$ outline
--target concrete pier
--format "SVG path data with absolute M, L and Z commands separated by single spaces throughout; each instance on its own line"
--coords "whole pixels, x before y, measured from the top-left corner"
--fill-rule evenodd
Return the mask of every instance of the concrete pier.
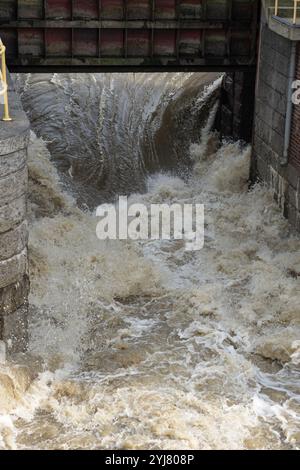
M 26 350 L 27 334 L 27 302 L 29 287 L 27 252 L 28 231 L 26 217 L 27 181 L 27 165 L 26 161 L 29 138 L 29 123 L 21 105 L 19 98 L 13 88 L 13 82 L 9 80 L 9 95 L 10 113 L 13 120 L 9 122 L 0 121 L 0 339 L 5 341 L 8 352 L 18 352 Z M 0 104 L 0 116 L 3 116 L 3 105 Z

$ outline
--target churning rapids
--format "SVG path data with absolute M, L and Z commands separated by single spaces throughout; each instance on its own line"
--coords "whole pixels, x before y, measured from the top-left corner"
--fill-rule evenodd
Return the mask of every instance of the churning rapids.
M 300 447 L 300 239 L 291 230 L 274 203 L 271 192 L 259 184 L 249 190 L 248 180 L 250 149 L 233 142 L 218 144 L 218 136 L 210 131 L 218 100 L 218 79 L 210 74 L 98 74 L 78 75 L 31 75 L 17 79 L 33 130 L 29 154 L 30 192 L 30 266 L 31 282 L 28 353 L 0 363 L 0 448 L 35 449 L 239 449 L 287 449 Z M 98 241 L 95 232 L 97 221 L 93 211 L 99 202 L 112 199 L 118 194 L 130 194 L 130 200 L 149 203 L 172 202 L 205 203 L 205 246 L 201 251 L 187 252 L 182 241 Z

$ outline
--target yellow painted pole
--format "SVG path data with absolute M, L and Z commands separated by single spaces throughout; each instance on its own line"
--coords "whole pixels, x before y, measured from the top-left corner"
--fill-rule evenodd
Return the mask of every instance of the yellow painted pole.
M 296 24 L 297 16 L 297 8 L 298 0 L 294 0 L 294 13 L 293 20 L 293 24 Z
M 5 121 L 9 121 L 13 120 L 10 118 L 9 111 L 8 100 L 8 96 L 7 87 L 8 89 L 7 83 L 6 68 L 5 51 L 6 49 L 0 38 L 0 46 L 1 66 L 1 72 L 3 84 L 6 89 L 5 89 L 3 94 L 4 98 L 4 114 L 2 120 Z
M 275 16 L 278 16 L 278 0 L 275 0 Z

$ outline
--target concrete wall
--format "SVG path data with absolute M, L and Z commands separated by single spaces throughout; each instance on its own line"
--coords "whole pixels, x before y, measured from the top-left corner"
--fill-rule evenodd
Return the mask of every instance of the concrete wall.
M 13 122 L 6 122 L 0 121 L 0 338 L 6 342 L 8 351 L 12 352 L 21 351 L 26 348 L 27 322 L 27 301 L 29 286 L 27 255 L 27 241 L 28 235 L 26 218 L 27 168 L 26 160 L 29 135 L 29 123 L 10 81 L 9 95 L 10 113 L 13 118 Z M 0 105 L 0 116 L 3 116 L 3 105 Z
M 258 179 L 266 182 L 273 190 L 275 199 L 281 208 L 284 214 L 296 228 L 300 230 L 300 216 L 298 203 L 299 199 L 299 188 L 300 168 L 295 166 L 295 160 L 289 155 L 288 164 L 283 164 L 284 139 L 287 104 L 289 88 L 289 71 L 292 45 L 292 41 L 270 30 L 266 21 L 263 17 L 260 41 L 260 48 L 255 103 L 255 121 L 253 141 L 253 151 L 251 173 L 252 180 Z M 294 136 L 300 135 L 294 125 Z

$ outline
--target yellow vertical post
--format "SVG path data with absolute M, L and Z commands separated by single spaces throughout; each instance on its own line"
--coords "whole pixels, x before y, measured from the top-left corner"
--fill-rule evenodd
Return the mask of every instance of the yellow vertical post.
M 6 49 L 0 38 L 0 45 L 1 65 L 1 73 L 2 77 L 3 85 L 5 88 L 3 93 L 4 99 L 4 114 L 2 120 L 5 121 L 9 121 L 13 120 L 10 118 L 9 111 L 8 100 L 8 96 L 7 87 L 8 89 L 7 82 L 6 68 L 5 51 Z
M 294 0 L 294 11 L 293 20 L 293 24 L 296 24 L 297 14 L 297 8 L 298 0 Z
M 275 16 L 278 16 L 278 0 L 275 0 Z

